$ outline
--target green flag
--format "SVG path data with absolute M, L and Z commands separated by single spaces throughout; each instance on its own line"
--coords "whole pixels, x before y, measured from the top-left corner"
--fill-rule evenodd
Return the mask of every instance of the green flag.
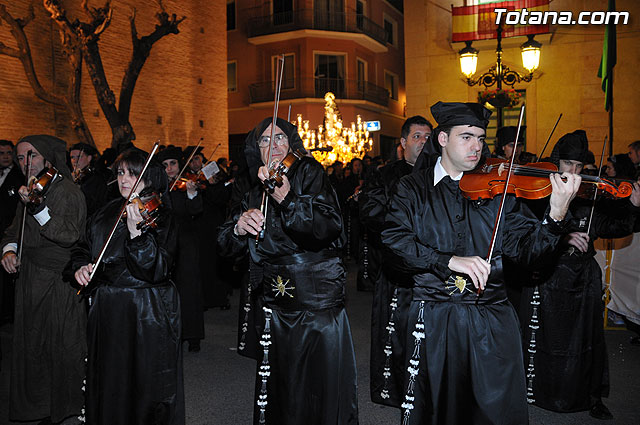
M 613 69 L 616 64 L 617 59 L 616 44 L 616 29 L 615 24 L 610 23 L 606 25 L 605 30 L 602 56 L 597 76 L 602 79 L 602 89 L 605 93 L 605 110 L 609 110 L 612 104 L 613 88 Z M 612 12 L 615 11 L 615 0 L 609 0 L 608 11 Z

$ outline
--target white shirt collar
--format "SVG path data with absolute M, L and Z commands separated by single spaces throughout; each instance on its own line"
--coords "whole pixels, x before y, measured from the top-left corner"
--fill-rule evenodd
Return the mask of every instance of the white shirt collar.
M 442 157 L 438 157 L 434 170 L 434 186 L 438 184 L 445 176 L 449 175 L 441 164 L 441 161 Z M 457 181 L 458 181 L 462 178 L 463 174 L 463 172 L 460 173 L 460 174 L 454 177 L 450 176 L 449 176 L 452 180 Z

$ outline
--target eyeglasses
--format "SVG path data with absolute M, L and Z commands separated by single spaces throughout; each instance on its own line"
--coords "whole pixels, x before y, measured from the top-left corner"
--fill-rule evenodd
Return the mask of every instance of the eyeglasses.
M 286 145 L 284 144 L 288 142 L 288 138 L 285 134 L 281 133 L 274 136 L 276 145 L 281 146 Z M 259 147 L 263 148 L 264 147 L 268 147 L 270 144 L 271 138 L 268 136 L 262 136 L 258 141 L 258 143 Z

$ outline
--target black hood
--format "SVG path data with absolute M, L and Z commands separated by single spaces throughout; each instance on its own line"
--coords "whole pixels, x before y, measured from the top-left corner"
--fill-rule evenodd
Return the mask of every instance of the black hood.
M 67 178 L 71 178 L 71 174 L 67 165 L 67 146 L 65 141 L 54 136 L 46 135 L 32 135 L 21 138 L 16 145 L 16 147 L 21 143 L 26 142 L 30 143 L 43 157 L 57 169 L 60 174 Z
M 272 118 L 270 117 L 262 120 L 247 136 L 245 140 L 245 155 L 250 174 L 252 178 L 256 177 L 258 168 L 264 165 L 262 161 L 258 144 L 258 139 L 269 125 L 272 123 Z M 300 150 L 306 153 L 302 140 L 299 136 L 297 127 L 283 119 L 277 117 L 276 125 L 287 135 L 289 143 L 289 147 L 291 151 Z

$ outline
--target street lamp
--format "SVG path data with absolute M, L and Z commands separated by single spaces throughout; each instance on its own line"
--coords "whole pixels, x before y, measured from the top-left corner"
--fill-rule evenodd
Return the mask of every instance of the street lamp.
M 542 44 L 534 40 L 534 35 L 528 35 L 528 40 L 521 45 L 522 58 L 524 67 L 530 73 L 527 75 L 522 75 L 515 71 L 508 68 L 502 61 L 502 23 L 497 27 L 497 33 L 496 64 L 483 74 L 476 79 L 472 78 L 476 71 L 477 65 L 478 50 L 472 47 L 472 41 L 466 41 L 466 47 L 459 51 L 460 57 L 460 65 L 462 73 L 466 76 L 468 85 L 472 86 L 480 84 L 488 88 L 497 84 L 497 88 L 501 89 L 503 84 L 513 87 L 517 83 L 522 81 L 529 82 L 533 79 L 533 72 L 539 67 L 540 52 Z
M 530 82 L 533 78 L 533 72 L 539 67 L 540 53 L 542 44 L 535 40 L 533 35 L 528 35 L 528 40 L 521 45 L 523 67 L 529 72 L 528 75 L 522 75 L 516 71 L 512 70 L 502 62 L 502 31 L 503 33 L 502 23 L 500 23 L 497 28 L 496 64 L 476 79 L 472 79 L 477 67 L 478 50 L 472 47 L 472 41 L 466 41 L 466 46 L 459 51 L 461 71 L 466 78 L 466 81 L 469 86 L 482 85 L 487 88 L 497 85 L 497 90 L 502 90 L 502 84 L 512 87 L 517 83 L 524 82 Z M 498 110 L 498 127 L 502 126 L 501 105 L 494 105 Z

